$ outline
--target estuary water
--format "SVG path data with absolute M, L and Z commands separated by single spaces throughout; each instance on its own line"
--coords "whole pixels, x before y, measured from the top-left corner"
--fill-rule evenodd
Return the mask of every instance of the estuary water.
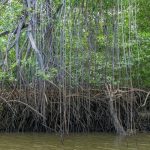
M 50 134 L 38 133 L 9 133 L 11 134 L 5 133 L 0 133 L 0 150 L 150 150 L 150 134 L 146 133 L 141 133 L 134 136 L 120 137 L 113 134 L 94 133 L 84 134 L 71 134 L 68 136 L 64 136 L 64 140 L 63 143 L 59 135 Z

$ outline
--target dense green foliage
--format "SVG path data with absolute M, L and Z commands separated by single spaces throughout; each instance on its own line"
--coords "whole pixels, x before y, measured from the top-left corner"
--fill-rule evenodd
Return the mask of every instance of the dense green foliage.
M 117 85 L 119 81 L 126 85 L 126 81 L 123 81 L 119 78 L 124 78 L 130 74 L 128 69 L 132 69 L 131 75 L 135 86 L 139 86 L 145 88 L 150 86 L 150 72 L 149 68 L 150 48 L 149 41 L 150 37 L 149 22 L 149 14 L 150 6 L 148 0 L 138 0 L 137 3 L 132 6 L 137 11 L 130 10 L 126 2 L 125 0 L 123 6 L 118 5 L 120 14 L 116 19 L 116 16 L 111 14 L 111 9 L 114 7 L 115 1 L 97 2 L 90 1 L 87 3 L 80 1 L 66 1 L 66 11 L 70 13 L 69 9 L 74 7 L 73 13 L 67 14 L 67 21 L 59 19 L 64 16 L 62 15 L 60 10 L 56 12 L 61 2 L 57 1 L 53 3 L 53 7 L 52 14 L 56 16 L 53 21 L 53 25 L 55 28 L 55 35 L 54 40 L 59 42 L 62 35 L 65 36 L 65 50 L 64 54 L 65 60 L 66 72 L 70 73 L 70 67 L 71 69 L 71 74 L 73 81 L 71 82 L 81 82 L 83 76 L 85 76 L 84 81 L 94 84 L 102 82 L 103 84 L 104 80 L 112 81 Z M 22 2 L 18 0 L 18 1 L 13 0 L 9 3 L 1 3 L 0 8 L 1 15 L 0 18 L 0 32 L 8 31 L 12 32 L 16 27 L 20 18 L 24 14 L 25 9 Z M 2 68 L 6 52 L 13 43 L 15 36 L 11 38 L 8 45 L 8 35 L 0 37 L 0 59 L 1 61 L 0 80 L 6 79 L 12 81 L 17 80 L 16 71 L 16 63 L 15 48 L 10 49 L 8 58 L 9 63 L 7 67 L 8 71 L 4 72 Z M 22 52 L 21 65 L 24 70 L 26 75 L 30 73 L 34 76 L 40 76 L 46 79 L 53 80 L 55 76 L 59 73 L 59 67 L 51 67 L 48 71 L 44 72 L 40 71 L 36 72 L 35 71 L 31 72 L 27 66 L 34 66 L 36 65 L 34 56 L 31 55 L 27 60 L 25 56 L 26 52 Z M 26 28 L 23 29 L 19 45 L 22 50 L 26 45 Z M 106 57 L 105 55 L 107 47 L 111 47 L 114 46 L 114 56 L 111 56 L 112 52 Z M 116 35 L 114 35 L 113 18 L 120 24 L 116 30 Z M 102 17 L 100 13 L 102 13 L 100 7 L 104 10 L 103 16 L 107 21 L 99 21 Z M 87 7 L 89 15 L 85 16 L 84 11 L 83 7 Z M 49 23 L 41 19 L 41 26 L 44 26 Z M 61 57 L 59 50 L 57 50 L 57 58 Z M 109 35 L 106 35 L 105 31 L 105 25 L 107 28 Z M 61 49 L 60 45 L 55 45 L 55 49 Z M 107 66 L 108 70 L 107 76 L 104 71 Z M 115 36 L 118 37 L 118 41 L 114 41 Z M 115 68 L 112 70 L 112 60 Z M 36 12 L 40 12 L 40 8 L 38 8 Z M 129 17 L 129 11 L 131 11 L 131 17 Z M 133 21 L 131 25 L 129 25 L 129 21 Z M 129 38 L 129 31 L 132 37 Z M 31 19 L 28 17 L 26 22 Z M 112 10 L 112 12 L 117 11 L 117 7 L 116 10 Z M 28 10 L 26 11 L 32 12 L 32 10 Z M 74 19 L 78 16 L 78 20 Z M 132 52 L 128 52 L 130 48 Z M 74 77 L 78 75 L 78 79 Z M 127 54 L 122 54 L 126 51 Z M 120 51 L 118 55 L 118 51 Z M 122 79 L 127 80 L 129 79 Z

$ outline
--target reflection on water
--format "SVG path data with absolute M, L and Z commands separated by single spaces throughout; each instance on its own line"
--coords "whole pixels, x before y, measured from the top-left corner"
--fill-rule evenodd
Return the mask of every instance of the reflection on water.
M 59 136 L 48 134 L 43 134 L 39 133 L 37 134 L 33 133 L 17 134 L 2 134 L 1 132 L 0 137 L 0 150 L 150 150 L 150 134 L 139 134 L 135 136 L 125 137 L 121 137 L 110 134 L 95 133 L 85 134 L 73 134 L 64 137 L 64 144 L 62 144 Z

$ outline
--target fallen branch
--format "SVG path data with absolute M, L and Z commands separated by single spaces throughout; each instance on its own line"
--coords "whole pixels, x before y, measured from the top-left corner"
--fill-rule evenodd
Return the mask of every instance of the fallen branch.
M 22 104 L 29 108 L 33 111 L 38 115 L 45 119 L 47 118 L 44 116 L 39 112 L 31 106 L 30 105 L 25 103 L 21 101 L 14 100 L 10 100 L 6 102 L 8 103 L 13 102 Z
M 0 96 L 0 98 L 2 101 L 6 103 L 13 113 L 14 113 L 14 112 L 11 106 L 6 99 Z

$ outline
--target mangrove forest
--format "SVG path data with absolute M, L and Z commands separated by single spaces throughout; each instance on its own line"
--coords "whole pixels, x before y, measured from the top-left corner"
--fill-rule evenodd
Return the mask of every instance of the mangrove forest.
M 0 132 L 32 132 L 57 133 L 61 135 L 65 135 L 75 133 L 83 133 L 95 132 L 114 133 L 120 135 L 134 135 L 140 132 L 146 132 L 150 131 L 150 14 L 150 0 L 1 0 L 0 3 Z

